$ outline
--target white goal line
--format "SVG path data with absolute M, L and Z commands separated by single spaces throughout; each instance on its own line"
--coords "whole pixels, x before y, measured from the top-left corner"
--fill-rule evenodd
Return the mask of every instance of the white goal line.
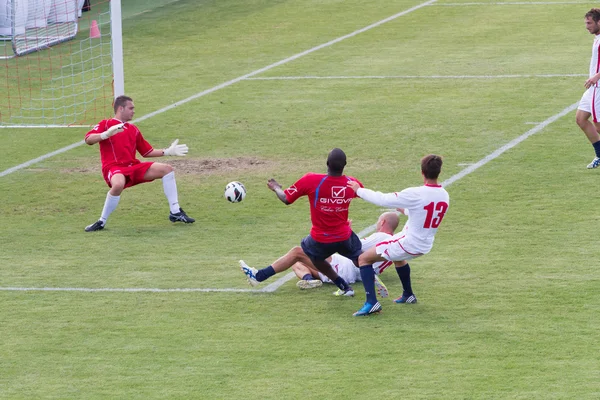
M 247 80 L 331 80 L 356 79 L 509 79 L 540 78 L 580 77 L 587 77 L 590 75 L 584 74 L 506 74 L 504 75 L 431 75 L 427 76 L 413 75 L 388 75 L 342 76 L 284 76 L 262 77 L 251 77 L 245 79 Z
M 498 5 L 502 6 L 507 5 L 554 5 L 577 4 L 593 4 L 586 1 L 559 1 L 557 2 L 488 2 L 480 2 L 458 3 L 437 3 L 431 6 L 448 6 L 452 7 L 467 6 L 483 6 Z

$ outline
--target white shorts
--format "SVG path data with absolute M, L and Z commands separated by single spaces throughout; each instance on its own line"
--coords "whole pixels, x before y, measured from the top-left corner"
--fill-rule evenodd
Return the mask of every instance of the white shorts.
M 378 243 L 375 247 L 376 253 L 387 260 L 392 261 L 407 261 L 423 255 L 422 253 L 415 253 L 406 251 L 404 244 L 406 236 L 402 236 L 398 237 L 394 236 L 393 238 L 387 241 L 382 242 Z
M 578 110 L 584 111 L 590 113 L 593 119 L 593 122 L 596 123 L 600 121 L 600 87 L 592 86 L 585 91 L 580 101 L 578 106 Z
M 336 253 L 337 254 L 332 255 L 332 259 L 330 263 L 334 271 L 341 277 L 349 284 L 354 283 L 358 280 L 360 280 L 360 273 L 358 268 L 354 264 L 351 260 Z M 321 273 L 319 273 L 320 279 L 325 283 L 331 283 L 331 280 Z

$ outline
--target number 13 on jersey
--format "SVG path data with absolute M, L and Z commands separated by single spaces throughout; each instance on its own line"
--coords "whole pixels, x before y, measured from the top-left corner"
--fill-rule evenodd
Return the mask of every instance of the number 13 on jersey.
M 423 228 L 427 229 L 434 228 L 438 228 L 448 208 L 448 203 L 444 202 L 432 202 L 427 205 L 423 207 L 427 212 L 427 213 Z

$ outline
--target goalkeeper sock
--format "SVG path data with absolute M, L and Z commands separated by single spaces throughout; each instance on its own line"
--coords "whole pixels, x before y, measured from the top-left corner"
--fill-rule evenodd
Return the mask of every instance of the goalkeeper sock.
M 113 196 L 108 192 L 102 212 L 100 219 L 103 223 L 104 224 L 106 224 L 106 222 L 111 213 L 115 210 L 120 200 L 120 196 Z
M 174 214 L 179 213 L 180 208 L 178 200 L 178 196 L 176 183 L 174 175 L 174 170 L 164 176 L 162 179 L 164 192 L 166 197 L 169 203 L 170 212 Z
M 269 265 L 269 267 L 259 270 L 256 274 L 256 281 L 261 282 L 265 280 L 274 275 L 275 275 L 275 271 L 273 267 Z

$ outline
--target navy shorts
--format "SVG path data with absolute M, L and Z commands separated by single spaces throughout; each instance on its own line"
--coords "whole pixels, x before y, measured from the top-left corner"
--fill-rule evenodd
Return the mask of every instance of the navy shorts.
M 353 231 L 351 235 L 348 239 L 343 241 L 330 243 L 323 243 L 315 241 L 310 235 L 304 238 L 301 243 L 301 246 L 305 254 L 312 260 L 320 261 L 324 260 L 336 252 L 354 261 L 356 261 L 358 257 L 362 252 L 362 245 L 361 241 Z

